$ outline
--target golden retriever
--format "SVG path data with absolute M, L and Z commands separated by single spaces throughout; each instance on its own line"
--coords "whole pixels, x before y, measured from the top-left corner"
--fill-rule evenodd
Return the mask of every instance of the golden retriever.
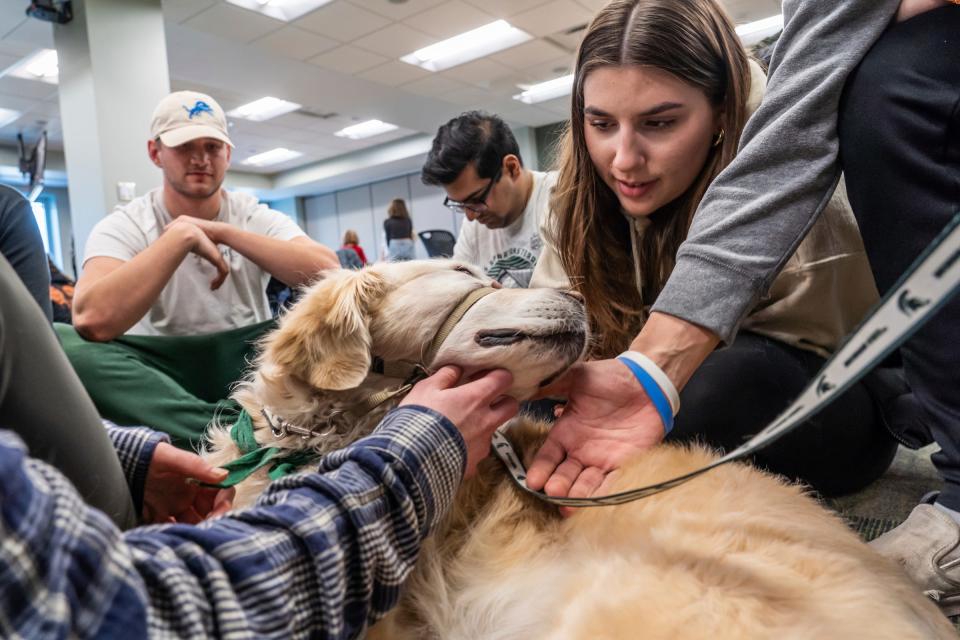
M 621 506 L 582 509 L 570 518 L 561 518 L 555 508 L 515 489 L 499 461 L 489 457 L 476 476 L 463 484 L 452 512 L 425 545 L 398 607 L 369 631 L 369 638 L 449 639 L 780 638 L 819 640 L 826 638 L 955 638 L 951 625 L 898 568 L 873 552 L 835 516 L 796 486 L 742 464 L 726 465 L 665 493 Z M 335 272 L 313 286 L 265 340 L 255 367 L 233 396 L 253 417 L 259 443 L 330 452 L 370 432 L 395 399 L 359 419 L 345 420 L 336 412 L 373 392 L 396 386 L 400 380 L 369 372 L 375 356 L 391 361 L 418 361 L 450 311 L 468 292 L 489 282 L 477 269 L 450 261 L 423 261 L 374 266 L 359 272 Z M 469 372 L 496 367 L 512 370 L 516 397 L 527 398 L 582 356 L 587 338 L 585 317 L 579 301 L 558 291 L 501 289 L 483 298 L 462 317 L 429 366 L 456 363 Z M 621 470 L 616 491 L 657 482 L 708 464 L 715 456 L 699 447 L 659 446 L 647 452 Z M 508 436 L 527 461 L 542 441 L 547 426 L 519 417 L 508 426 Z M 275 437 L 260 411 L 264 408 L 291 425 L 322 425 L 323 435 Z M 211 462 L 221 464 L 239 454 L 225 429 L 211 431 Z M 252 503 L 268 482 L 260 472 L 238 486 L 237 507 Z

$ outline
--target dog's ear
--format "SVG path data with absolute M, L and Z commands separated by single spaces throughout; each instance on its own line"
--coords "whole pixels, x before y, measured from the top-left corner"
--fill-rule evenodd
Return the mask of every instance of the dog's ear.
M 359 386 L 368 374 L 372 358 L 368 311 L 371 303 L 384 295 L 387 285 L 381 276 L 369 270 L 358 271 L 345 270 L 331 273 L 322 281 L 312 286 L 294 308 L 281 319 L 279 327 L 267 338 L 261 362 L 273 369 L 275 375 L 294 375 L 317 389 L 334 390 L 350 389 Z

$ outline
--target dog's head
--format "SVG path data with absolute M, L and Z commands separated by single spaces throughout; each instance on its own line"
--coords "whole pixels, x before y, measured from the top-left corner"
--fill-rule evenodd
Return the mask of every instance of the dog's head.
M 267 337 L 260 360 L 261 373 L 275 379 L 290 377 L 317 390 L 344 390 L 358 387 L 368 375 L 374 355 L 388 361 L 420 362 L 431 370 L 451 363 L 463 367 L 465 376 L 485 369 L 506 368 L 515 379 L 510 394 L 522 399 L 531 397 L 537 389 L 563 372 L 582 355 L 587 340 L 587 325 L 582 303 L 576 296 L 549 289 L 499 289 L 477 301 L 455 326 L 430 362 L 422 362 L 438 330 L 460 301 L 472 291 L 491 284 L 491 280 L 474 267 L 445 259 L 376 265 L 361 271 L 335 271 L 306 291 L 300 302 L 281 319 L 278 329 Z

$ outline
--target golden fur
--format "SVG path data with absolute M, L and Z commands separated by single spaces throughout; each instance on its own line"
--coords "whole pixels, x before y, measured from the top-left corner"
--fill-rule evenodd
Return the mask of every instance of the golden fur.
M 782 638 L 819 640 L 825 638 L 956 638 L 950 624 L 897 567 L 875 554 L 835 516 L 795 486 L 745 465 L 727 465 L 662 494 L 621 506 L 584 509 L 565 520 L 550 506 L 515 489 L 497 459 L 485 459 L 477 476 L 464 483 L 452 511 L 427 542 L 398 607 L 370 630 L 369 638 L 426 639 Z M 265 341 L 256 367 L 234 396 L 254 416 L 259 441 L 273 445 L 334 450 L 372 430 L 385 408 L 354 424 L 339 424 L 328 438 L 274 440 L 258 415 L 262 405 L 301 425 L 368 392 L 397 382 L 367 372 L 372 353 L 389 358 L 416 358 L 462 293 L 477 285 L 483 275 L 444 260 L 379 266 L 354 274 L 336 274 L 315 286 Z M 584 320 L 576 302 L 554 291 L 503 291 L 487 297 L 466 315 L 438 355 L 436 365 L 454 361 L 469 370 L 505 365 L 517 375 L 514 392 L 528 398 L 541 380 L 568 366 L 582 352 Z M 661 446 L 646 452 L 622 470 L 615 491 L 650 484 L 706 465 L 714 455 L 700 448 Z M 526 340 L 503 347 L 481 348 L 472 338 L 479 331 L 506 327 L 555 336 L 550 340 Z M 547 426 L 519 418 L 510 425 L 508 435 L 528 459 L 540 444 Z M 222 429 L 211 436 L 215 464 L 236 456 L 236 448 Z M 267 483 L 263 476 L 241 484 L 236 505 L 250 504 Z

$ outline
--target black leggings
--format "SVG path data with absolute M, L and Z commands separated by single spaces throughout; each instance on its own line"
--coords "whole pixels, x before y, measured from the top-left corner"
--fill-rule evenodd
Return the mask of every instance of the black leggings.
M 741 332 L 732 345 L 709 356 L 681 393 L 681 409 L 667 441 L 699 441 L 727 451 L 734 449 L 775 419 L 798 395 L 824 364 L 825 360 L 815 354 L 754 333 Z M 861 489 L 879 477 L 892 461 L 897 445 L 881 422 L 873 399 L 862 384 L 857 384 L 800 427 L 755 456 L 757 466 L 809 484 L 824 496 L 840 495 Z
M 960 6 L 946 5 L 891 27 L 876 43 L 847 82 L 840 110 L 839 140 L 849 196 L 880 291 L 885 293 L 960 209 Z M 937 501 L 960 511 L 960 296 L 956 296 L 900 349 L 905 373 L 920 410 L 919 420 L 942 449 L 932 457 L 946 484 Z

